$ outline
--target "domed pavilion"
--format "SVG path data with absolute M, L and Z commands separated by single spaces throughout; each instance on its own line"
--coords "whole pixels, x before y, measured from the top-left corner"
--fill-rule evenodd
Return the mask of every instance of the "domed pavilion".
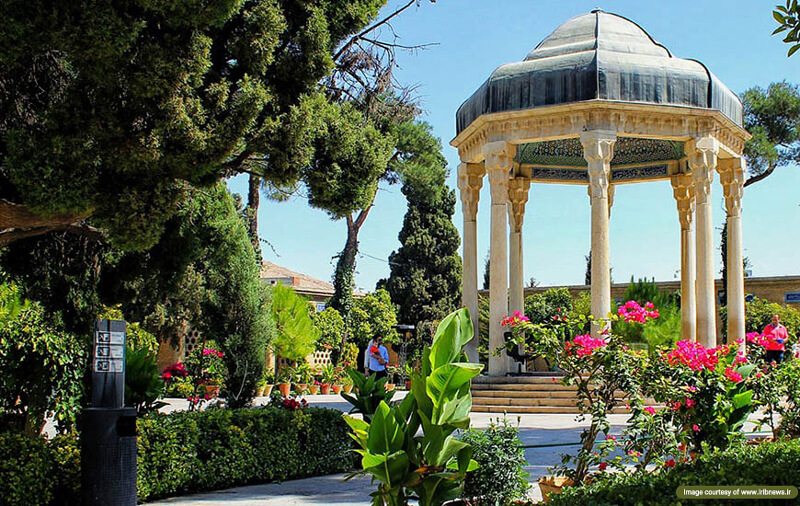
M 741 204 L 745 171 L 743 148 L 749 135 L 743 128 L 743 103 L 701 62 L 675 57 L 632 20 L 598 10 L 568 20 L 547 37 L 520 62 L 501 65 L 461 106 L 456 114 L 457 136 L 450 142 L 459 152 L 458 182 L 464 218 L 463 251 L 463 304 L 469 308 L 477 330 L 478 303 L 476 221 L 480 190 L 487 175 L 491 196 L 490 289 L 490 350 L 503 345 L 502 318 L 514 311 L 524 311 L 522 226 L 530 183 L 586 184 L 591 206 L 591 314 L 604 319 L 611 309 L 609 262 L 609 219 L 616 185 L 670 179 L 677 207 L 681 233 L 681 299 L 682 337 L 715 347 L 717 338 L 713 260 L 711 185 L 716 171 L 723 186 L 727 215 L 728 341 L 744 338 L 744 290 L 742 256 Z M 512 369 L 508 357 L 489 355 L 489 375 L 504 375 Z M 478 354 L 474 346 L 468 351 L 474 361 Z

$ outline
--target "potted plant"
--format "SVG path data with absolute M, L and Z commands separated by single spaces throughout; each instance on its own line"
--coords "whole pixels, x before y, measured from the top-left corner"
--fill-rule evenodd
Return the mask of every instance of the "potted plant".
M 315 379 L 313 382 L 308 385 L 308 388 L 311 395 L 317 395 L 320 391 L 320 385 L 321 385 L 319 381 Z
M 387 365 L 386 369 L 388 376 L 388 380 L 386 384 L 387 391 L 394 390 L 398 376 L 402 375 L 404 369 L 399 365 Z
M 350 394 L 353 389 L 353 383 L 352 378 L 350 378 L 349 374 L 345 374 L 341 379 L 342 383 L 342 393 L 346 394 Z
M 275 375 L 271 372 L 264 372 L 261 378 L 257 384 L 257 392 L 258 396 L 264 396 L 269 397 L 273 389 L 275 381 Z
M 284 366 L 279 370 L 276 381 L 278 384 L 278 388 L 280 392 L 283 397 L 289 397 L 291 390 L 291 382 L 295 374 L 294 368 L 290 366 Z
M 313 382 L 313 373 L 308 363 L 304 362 L 298 364 L 295 370 L 294 381 L 299 394 L 307 393 L 309 384 Z
M 331 387 L 336 381 L 336 372 L 332 364 L 328 364 L 320 370 L 320 389 L 322 394 L 326 395 L 330 393 Z
M 223 360 L 224 354 L 216 349 L 213 341 L 208 341 L 204 347 L 195 349 L 187 358 L 185 365 L 190 375 L 195 377 L 197 386 L 202 386 L 206 396 L 210 398 L 217 397 L 221 389 L 224 385 L 227 374 L 227 369 Z

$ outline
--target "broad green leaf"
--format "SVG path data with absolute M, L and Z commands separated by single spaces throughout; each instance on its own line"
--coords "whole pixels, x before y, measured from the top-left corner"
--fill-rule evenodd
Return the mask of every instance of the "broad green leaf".
M 458 397 L 463 391 L 462 387 L 469 384 L 470 380 L 479 374 L 482 369 L 482 364 L 462 363 L 446 364 L 434 370 L 430 377 L 427 378 L 426 385 L 427 392 L 434 406 L 434 419 L 435 423 L 439 423 L 444 408 L 444 404 Z
M 367 446 L 370 451 L 377 454 L 380 453 L 386 454 L 396 452 L 402 448 L 404 441 L 404 434 L 401 426 L 397 424 L 391 409 L 385 402 L 381 401 L 375 412 L 370 425 Z
M 445 467 L 451 459 L 456 456 L 457 453 L 466 448 L 471 448 L 468 444 L 460 441 L 452 436 L 447 436 L 436 455 L 431 455 L 432 459 L 428 461 L 433 465 Z
M 355 431 L 369 431 L 369 424 L 365 421 L 345 414 L 343 417 L 346 423 Z
M 732 401 L 734 409 L 739 409 L 748 406 L 752 405 L 752 399 L 753 393 L 751 390 L 747 390 L 747 391 L 733 396 Z
M 754 364 L 748 364 L 746 365 L 740 366 L 737 370 L 738 373 L 741 374 L 744 379 L 748 378 L 752 372 L 756 367 L 756 365 Z
M 794 45 L 788 52 L 787 57 L 789 57 L 793 55 L 799 48 L 800 50 L 800 44 L 796 44 L 798 45 Z
M 473 338 L 474 329 L 467 308 L 462 308 L 446 316 L 438 327 L 431 346 L 430 361 L 431 369 L 434 370 L 443 365 L 457 360 L 464 345 Z

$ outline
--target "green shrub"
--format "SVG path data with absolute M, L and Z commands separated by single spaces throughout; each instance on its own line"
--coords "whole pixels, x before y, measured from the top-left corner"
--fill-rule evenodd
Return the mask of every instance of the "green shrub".
M 138 462 L 137 485 L 139 500 L 145 501 L 169 495 L 336 473 L 352 469 L 355 462 L 347 427 L 339 411 L 315 408 L 292 411 L 276 408 L 217 410 L 151 415 L 139 421 Z
M 2 483 L 0 487 L 0 505 L 9 506 L 39 504 L 47 504 L 53 499 L 53 486 L 51 482 L 54 472 L 54 466 L 53 461 L 44 439 L 39 437 L 33 437 L 18 433 L 6 432 L 0 434 L 0 479 Z
M 81 495 L 81 479 L 80 446 L 76 432 L 57 436 L 50 441 L 49 447 L 56 471 L 52 477 L 54 502 L 60 506 L 79 506 L 82 500 Z
M 506 504 L 516 499 L 523 499 L 527 494 L 529 486 L 527 479 L 528 475 L 523 468 L 526 464 L 523 447 L 518 437 L 519 431 L 504 418 L 502 421 L 492 422 L 486 430 L 470 429 L 465 432 L 460 439 L 471 445 L 473 452 L 472 457 L 479 465 L 478 469 L 468 473 L 464 485 L 463 497 L 470 499 L 471 503 L 477 506 L 493 506 L 497 504 Z
M 554 506 L 579 505 L 670 505 L 678 503 L 676 491 L 679 486 L 785 486 L 796 485 L 795 471 L 800 468 L 800 439 L 775 443 L 766 443 L 756 446 L 742 445 L 720 452 L 712 452 L 701 456 L 697 462 L 692 464 L 679 464 L 674 468 L 655 474 L 638 474 L 630 475 L 610 473 L 583 487 L 565 488 L 563 493 L 552 497 L 550 504 Z M 685 502 L 692 505 L 720 504 L 719 499 L 698 499 Z M 742 501 L 726 500 L 724 504 L 752 504 L 752 499 Z
M 762 332 L 765 326 L 770 323 L 773 314 L 778 314 L 782 324 L 786 327 L 790 337 L 796 339 L 800 331 L 800 313 L 797 309 L 772 302 L 756 297 L 751 301 L 745 303 L 745 332 Z M 722 333 L 726 336 L 727 330 L 727 306 L 720 308 L 720 314 L 722 322 Z

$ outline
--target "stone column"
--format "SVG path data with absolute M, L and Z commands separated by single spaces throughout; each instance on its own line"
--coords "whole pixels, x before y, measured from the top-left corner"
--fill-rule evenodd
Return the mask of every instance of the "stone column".
M 695 208 L 695 192 L 691 174 L 677 174 L 671 177 L 674 197 L 676 199 L 679 217 L 681 234 L 681 336 L 683 340 L 697 341 L 695 271 L 696 265 L 693 223 Z
M 508 261 L 507 210 L 508 192 L 511 166 L 515 152 L 515 146 L 501 141 L 484 144 L 483 150 L 486 171 L 489 180 L 491 193 L 491 223 L 490 266 L 489 355 L 488 374 L 492 376 L 503 376 L 508 372 L 509 360 L 505 353 L 495 356 L 494 350 L 504 346 L 503 334 L 505 330 L 501 325 L 501 319 L 508 315 Z
M 728 342 L 732 343 L 740 339 L 739 350 L 745 353 L 745 307 L 744 276 L 742 242 L 742 225 L 741 208 L 745 176 L 745 160 L 740 157 L 719 160 L 718 169 L 723 189 L 727 214 L 727 298 L 728 318 L 727 322 Z
M 509 307 L 510 312 L 517 311 L 524 312 L 524 280 L 522 234 L 522 230 L 525 208 L 528 198 L 528 193 L 530 186 L 530 179 L 519 177 L 509 180 L 509 197 L 508 214 L 510 230 L 509 237 L 510 266 L 509 277 L 510 282 Z
M 516 311 L 524 314 L 524 274 L 522 229 L 525 207 L 528 200 L 528 193 L 530 186 L 530 178 L 517 177 L 509 181 L 509 200 L 507 208 L 510 229 L 509 234 L 509 256 L 510 260 L 509 277 L 510 290 L 509 295 L 509 313 Z M 509 365 L 511 373 L 517 371 L 517 362 L 509 358 Z
M 478 282 L 477 237 L 476 218 L 485 169 L 482 164 L 473 164 L 461 163 L 458 167 L 458 186 L 462 205 L 463 223 L 463 250 L 462 261 L 463 265 L 462 286 L 462 305 L 469 310 L 474 329 L 474 338 L 464 347 L 471 362 L 477 363 L 479 359 L 478 355 L 479 315 Z
M 589 131 L 581 133 L 581 142 L 583 146 L 584 157 L 588 163 L 589 191 L 591 202 L 591 308 L 592 314 L 599 322 L 593 326 L 593 333 L 597 334 L 606 323 L 600 324 L 600 320 L 605 321 L 611 308 L 609 237 L 609 197 L 608 192 L 610 177 L 610 162 L 613 157 L 613 150 L 617 133 L 609 131 Z
M 713 264 L 714 249 L 711 198 L 711 186 L 719 149 L 718 142 L 712 137 L 706 136 L 691 140 L 685 145 L 695 187 L 696 201 L 696 251 L 697 269 L 696 274 L 697 318 L 697 340 L 706 347 L 715 347 L 717 342 L 716 329 L 715 279 Z

